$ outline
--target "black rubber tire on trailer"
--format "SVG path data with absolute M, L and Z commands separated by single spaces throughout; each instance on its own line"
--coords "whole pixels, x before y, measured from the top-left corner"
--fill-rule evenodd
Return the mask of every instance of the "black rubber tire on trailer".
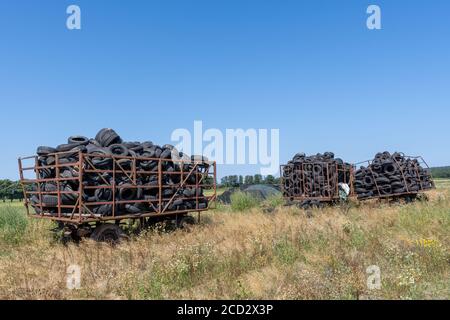
M 383 176 L 381 176 L 375 179 L 375 180 L 378 185 L 389 184 L 391 180 L 390 179 Z
M 68 138 L 68 144 L 75 144 L 82 145 L 84 146 L 89 144 L 89 139 L 87 137 L 81 136 L 72 136 Z
M 183 215 L 183 216 L 178 218 L 177 221 L 177 226 L 178 228 L 189 232 L 195 224 L 195 218 L 189 215 Z
M 409 194 L 411 195 L 407 195 L 403 196 L 403 198 L 405 202 L 405 203 L 409 204 L 407 203 L 413 203 L 416 199 L 417 195 L 416 197 L 416 194 Z
M 96 134 L 95 139 L 95 140 L 101 144 L 102 136 L 103 136 L 105 132 L 109 130 L 108 128 L 104 128 L 102 129 Z
M 163 159 L 169 159 L 171 156 L 172 151 L 169 149 L 164 149 L 162 153 L 160 154 L 160 158 Z
M 37 149 L 37 153 L 39 156 L 46 155 L 53 153 L 56 153 L 57 151 L 56 149 L 51 147 L 45 146 L 39 146 Z
M 57 207 L 58 205 L 58 197 L 53 195 L 43 195 L 42 198 L 42 202 L 45 206 L 50 207 Z
M 43 187 L 42 188 L 44 192 L 56 192 L 57 190 L 57 186 L 53 183 L 45 183 Z
M 129 149 L 125 146 L 122 144 L 113 144 L 108 147 L 108 149 L 111 153 L 111 154 L 119 156 L 127 156 L 129 153 Z
M 106 188 L 97 188 L 99 189 L 95 189 L 94 195 L 97 202 L 111 201 L 113 196 L 112 193 L 112 189 Z M 105 185 L 98 185 L 99 187 Z
M 92 145 L 98 147 L 102 147 L 100 143 L 96 140 L 95 139 L 91 139 L 90 138 L 89 143 L 88 145 Z
M 67 144 L 62 144 L 57 146 L 56 148 L 57 152 L 68 152 L 77 147 L 80 146 L 80 143 L 69 143 Z
M 132 188 L 132 186 L 130 184 L 131 188 L 126 188 L 127 185 L 122 185 L 120 189 L 119 190 L 119 199 L 124 201 L 129 200 L 135 200 L 137 195 L 137 188 Z
M 393 175 L 397 172 L 397 168 L 396 167 L 393 163 L 389 162 L 385 162 L 382 167 L 383 169 L 384 174 L 388 175 L 389 176 Z
M 105 242 L 111 244 L 116 244 L 120 242 L 122 240 L 126 238 L 126 237 L 122 230 L 118 225 L 110 223 L 105 223 L 96 227 L 90 236 L 90 240 L 91 239 L 98 242 Z
M 119 144 L 123 141 L 122 140 L 118 134 L 113 130 L 111 129 L 107 129 L 102 135 L 100 140 L 96 139 L 97 140 L 100 142 L 103 147 L 108 147 L 111 145 L 115 144 Z

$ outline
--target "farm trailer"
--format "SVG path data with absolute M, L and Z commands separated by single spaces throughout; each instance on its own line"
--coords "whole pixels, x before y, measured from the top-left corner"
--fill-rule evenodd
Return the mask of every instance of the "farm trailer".
M 280 166 L 280 178 L 281 189 L 284 199 L 290 202 L 294 202 L 299 203 L 301 207 L 306 208 L 313 206 L 321 206 L 324 204 L 332 204 L 338 202 L 343 198 L 354 197 L 353 185 L 354 177 L 354 167 L 343 163 L 333 163 L 321 161 L 312 161 L 307 163 L 289 164 Z
M 422 196 L 426 198 L 425 192 L 435 188 L 434 182 L 428 166 L 424 159 L 419 156 L 406 156 L 400 153 L 389 154 L 385 152 L 377 154 L 375 159 L 362 162 L 349 166 L 345 164 L 338 164 L 319 161 L 314 161 L 298 164 L 292 163 L 280 166 L 281 176 L 280 183 L 285 201 L 300 203 L 301 207 L 319 206 L 337 203 L 344 198 L 350 198 L 362 201 L 376 199 L 394 200 L 403 199 L 408 203 Z M 349 187 L 349 192 L 346 197 L 339 188 L 343 183 Z
M 409 203 L 419 197 L 426 197 L 425 192 L 435 188 L 435 184 L 429 166 L 421 156 L 409 156 L 396 152 L 391 155 L 387 152 L 377 154 L 373 160 L 369 160 L 355 164 L 355 177 L 354 182 L 355 194 L 359 200 L 381 199 L 392 200 L 402 199 Z
M 196 160 L 171 160 L 156 158 L 121 156 L 101 154 L 86 154 L 80 151 L 74 155 L 73 151 L 54 153 L 46 156 L 55 158 L 51 165 L 43 165 L 38 155 L 18 158 L 20 180 L 23 190 L 27 214 L 31 217 L 56 221 L 66 237 L 76 240 L 88 236 L 97 241 L 118 241 L 124 234 L 120 226 L 122 220 L 139 220 L 141 226 L 147 226 L 156 222 L 175 220 L 178 227 L 183 227 L 196 221 L 188 213 L 197 213 L 198 221 L 202 212 L 215 207 L 216 193 L 216 163 L 212 161 Z M 140 163 L 157 163 L 152 170 L 142 170 Z M 169 161 L 173 165 L 171 170 L 164 169 Z M 68 154 L 77 161 L 67 161 Z M 203 195 L 203 190 L 213 190 L 207 195 Z

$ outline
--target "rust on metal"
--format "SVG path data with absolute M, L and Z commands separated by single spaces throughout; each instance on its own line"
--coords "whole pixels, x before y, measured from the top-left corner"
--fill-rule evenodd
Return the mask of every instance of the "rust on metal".
M 23 188 L 24 200 L 28 215 L 38 218 L 43 218 L 66 223 L 79 224 L 104 221 L 176 215 L 192 212 L 197 212 L 200 219 L 200 212 L 208 210 L 215 207 L 216 193 L 216 165 L 215 161 L 173 160 L 156 158 L 90 154 L 85 154 L 80 151 L 78 155 L 78 162 L 60 163 L 61 155 L 69 153 L 64 152 L 48 154 L 55 157 L 55 163 L 51 165 L 41 166 L 38 161 L 39 155 L 18 158 L 20 182 Z M 157 199 L 146 199 L 124 200 L 117 199 L 117 195 L 120 190 L 125 188 L 143 190 L 158 189 Z M 84 190 L 112 189 L 112 200 L 88 202 L 83 199 Z M 116 209 L 117 205 L 134 204 L 148 204 L 151 210 L 133 214 L 119 214 Z M 195 201 L 195 207 L 181 210 L 168 210 L 175 199 Z M 99 169 L 93 163 L 92 158 L 101 159 L 111 158 L 113 164 L 111 169 Z M 93 212 L 90 207 L 100 205 L 112 205 L 111 215 L 102 216 Z M 157 161 L 156 170 L 138 170 L 136 161 Z M 85 185 L 85 174 L 95 174 L 103 181 L 105 185 Z M 158 176 L 156 185 L 137 184 L 137 177 Z M 58 197 L 56 206 L 51 209 L 43 203 L 43 195 L 52 195 Z M 178 164 L 180 171 L 163 171 L 162 163 L 169 161 Z M 61 186 L 71 181 L 78 181 L 78 190 L 63 191 Z M 186 187 L 195 188 L 195 194 L 189 197 L 184 195 L 177 197 L 178 191 Z M 179 183 L 165 184 L 163 178 L 167 175 L 180 175 Z M 60 171 L 62 167 L 77 173 L 77 177 L 61 177 Z M 72 204 L 64 204 L 62 197 L 69 194 L 76 195 L 76 202 Z M 51 183 L 56 185 L 56 191 L 46 191 L 41 188 L 41 183 Z M 56 177 L 46 178 L 41 176 L 42 170 L 56 170 Z M 125 168 L 118 162 L 125 159 L 131 161 L 131 168 Z M 163 191 L 168 188 L 176 190 L 172 195 L 167 197 L 163 196 Z M 116 178 L 121 175 L 127 183 L 120 185 L 116 183 Z M 34 160 L 34 166 L 24 167 L 24 161 Z M 200 188 L 211 191 L 209 195 L 199 195 Z M 198 205 L 201 200 L 207 201 L 207 205 L 203 209 Z M 35 172 L 35 178 L 26 178 L 26 173 Z M 103 174 L 110 174 L 112 178 L 111 182 L 104 178 Z M 190 171 L 185 171 L 183 167 L 188 164 L 192 166 Z M 33 197 L 37 197 L 37 203 L 33 203 L 29 200 Z M 195 179 L 195 183 L 187 183 L 191 177 Z M 205 170 L 196 170 L 200 167 Z

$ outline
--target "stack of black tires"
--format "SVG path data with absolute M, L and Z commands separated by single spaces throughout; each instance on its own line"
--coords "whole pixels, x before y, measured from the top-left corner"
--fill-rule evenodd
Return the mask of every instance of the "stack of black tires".
M 314 198 L 326 200 L 339 197 L 338 192 L 338 183 L 350 184 L 351 178 L 351 173 L 352 165 L 339 158 L 335 158 L 334 153 L 330 152 L 326 152 L 322 154 L 307 156 L 303 153 L 296 154 L 282 169 L 283 196 L 289 198 L 299 198 L 303 199 Z
M 354 185 L 356 194 L 359 199 L 366 199 L 374 197 L 388 197 L 398 195 L 416 194 L 422 191 L 434 188 L 434 184 L 429 169 L 423 167 L 417 158 L 411 158 L 406 156 L 402 153 L 396 152 L 392 154 L 388 152 L 376 153 L 374 160 L 369 161 L 367 166 L 361 166 L 355 173 L 355 180 Z
M 42 192 L 41 196 L 35 194 L 29 200 L 38 214 L 43 206 L 46 213 L 58 213 L 58 203 L 62 205 L 62 212 L 69 216 L 73 210 L 73 206 L 77 204 L 80 187 L 79 167 L 72 165 L 78 161 L 80 152 L 87 155 L 83 176 L 81 180 L 83 185 L 82 199 L 87 208 L 93 213 L 103 216 L 110 216 L 113 212 L 113 194 L 116 201 L 115 215 L 136 214 L 143 212 L 159 212 L 163 208 L 166 212 L 173 211 L 188 211 L 194 209 L 204 209 L 208 207 L 208 202 L 198 182 L 199 176 L 208 172 L 209 164 L 204 156 L 187 157 L 168 144 L 161 146 L 155 144 L 150 141 L 142 142 L 124 142 L 120 136 L 112 129 L 101 129 L 93 140 L 82 136 L 73 136 L 69 138 L 67 143 L 60 145 L 55 148 L 42 146 L 37 149 L 38 165 L 48 167 L 37 170 L 38 177 L 44 181 L 33 187 L 34 190 Z M 56 178 L 60 178 L 60 199 L 58 199 Z M 57 157 L 59 164 L 67 164 L 67 167 L 61 166 L 58 171 L 55 167 Z M 190 160 L 182 163 L 172 160 L 174 155 L 179 159 Z M 153 158 L 162 160 L 147 160 L 143 158 Z M 99 170 L 99 172 L 89 172 L 89 169 Z M 159 198 L 164 199 L 159 207 Z M 137 172 L 135 177 L 129 172 Z M 176 174 L 182 171 L 187 175 Z M 113 193 L 112 184 L 116 186 Z M 59 177 L 55 176 L 59 170 Z M 94 185 L 101 188 L 92 188 Z M 164 173 L 159 177 L 160 172 Z M 181 182 L 185 183 L 180 187 Z M 112 172 L 114 166 L 114 176 Z

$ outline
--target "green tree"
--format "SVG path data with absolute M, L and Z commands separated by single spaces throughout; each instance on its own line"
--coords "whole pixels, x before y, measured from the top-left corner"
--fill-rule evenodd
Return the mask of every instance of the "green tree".
M 6 179 L 4 180 L 0 180 L 0 199 L 4 202 L 8 199 L 12 200 L 21 199 L 23 198 L 23 195 L 21 186 L 19 182 Z
M 275 184 L 275 177 L 273 175 L 270 175 L 266 176 L 265 181 L 264 179 L 265 184 Z
M 253 176 L 250 175 L 246 175 L 244 181 L 245 184 L 248 185 L 252 185 L 254 183 Z

